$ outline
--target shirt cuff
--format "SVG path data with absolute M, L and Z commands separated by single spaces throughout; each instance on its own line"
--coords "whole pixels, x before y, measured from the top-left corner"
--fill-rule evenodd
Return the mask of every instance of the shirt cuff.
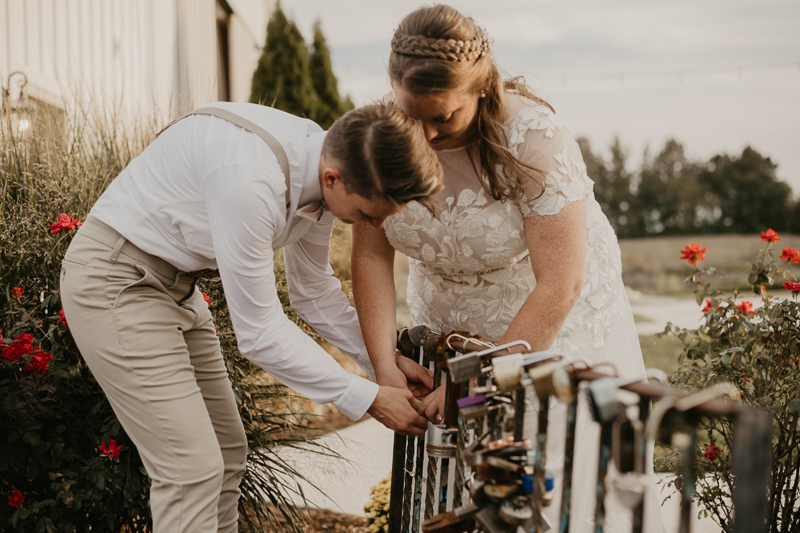
M 379 385 L 366 379 L 354 374 L 349 374 L 350 378 L 350 383 L 342 396 L 337 400 L 331 403 L 351 420 L 358 420 L 365 414 L 374 401 L 378 393 Z

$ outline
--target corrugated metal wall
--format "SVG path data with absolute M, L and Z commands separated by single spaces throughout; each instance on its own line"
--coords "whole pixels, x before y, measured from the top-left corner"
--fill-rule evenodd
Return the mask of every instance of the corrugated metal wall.
M 0 84 L 6 86 L 10 72 L 21 71 L 28 77 L 28 95 L 55 105 L 63 106 L 63 101 L 105 102 L 131 109 L 155 107 L 173 116 L 217 99 L 219 93 L 218 78 L 216 9 L 218 0 L 0 0 Z M 228 35 L 230 100 L 248 101 L 252 73 L 256 66 L 269 14 L 275 0 L 232 0 L 226 3 L 232 8 Z

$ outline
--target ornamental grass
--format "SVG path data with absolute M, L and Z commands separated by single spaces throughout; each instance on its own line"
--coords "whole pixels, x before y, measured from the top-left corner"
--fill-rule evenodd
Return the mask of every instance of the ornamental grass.
M 24 128 L 7 104 L 0 107 L 0 349 L 0 531 L 72 532 L 101 531 L 138 533 L 151 531 L 148 497 L 150 483 L 136 449 L 119 423 L 103 393 L 78 352 L 61 309 L 58 287 L 62 256 L 91 207 L 118 173 L 150 143 L 165 122 L 154 113 L 142 113 L 132 120 L 111 106 L 63 111 L 37 102 Z M 201 289 L 207 293 L 221 339 L 225 361 L 249 441 L 248 470 L 242 485 L 240 530 L 253 531 L 304 530 L 302 510 L 294 504 L 305 501 L 298 483 L 299 474 L 276 454 L 276 447 L 303 444 L 306 417 L 293 406 L 302 405 L 287 389 L 269 378 L 239 355 L 220 284 L 205 284 Z M 283 283 L 281 298 L 289 306 Z M 312 443 L 310 449 L 330 453 Z M 274 405 L 288 405 L 292 408 L 270 409 Z M 277 279 L 286 279 L 280 270 Z

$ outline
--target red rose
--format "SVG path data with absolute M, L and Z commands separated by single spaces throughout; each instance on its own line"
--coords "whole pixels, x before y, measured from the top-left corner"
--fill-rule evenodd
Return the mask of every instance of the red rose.
M 118 457 L 123 446 L 117 446 L 115 439 L 110 439 L 108 445 L 101 441 L 100 449 L 103 455 L 113 458 Z
M 781 239 L 775 231 L 769 228 L 766 232 L 761 232 L 760 237 L 763 241 L 773 243 L 780 241 Z
M 791 291 L 795 294 L 800 294 L 800 283 L 794 282 L 788 280 L 784 283 L 783 287 L 787 290 Z
M 30 361 L 26 363 L 26 370 L 30 372 L 33 375 L 42 375 L 46 374 L 48 362 L 52 360 L 51 354 L 43 351 L 37 346 L 35 351 L 31 357 Z
M 23 495 L 20 491 L 16 490 L 12 492 L 12 494 L 8 496 L 8 505 L 11 507 L 15 507 L 17 508 L 23 506 Z
M 76 228 L 76 226 L 81 226 L 82 222 L 78 219 L 73 219 L 71 215 L 66 213 L 62 213 L 58 215 L 58 221 L 47 226 L 51 229 L 51 234 L 56 234 L 63 230 L 72 230 Z
M 681 255 L 681 259 L 686 260 L 692 265 L 696 265 L 697 262 L 705 259 L 704 254 L 707 250 L 707 248 L 701 248 L 701 244 L 697 243 L 693 243 L 685 246 L 684 250 L 680 251 Z
M 24 289 L 20 287 L 14 287 L 12 290 L 12 296 L 15 298 L 20 298 L 24 293 Z
M 31 334 L 24 334 L 24 335 L 16 337 L 10 346 L 3 347 L 2 353 L 2 357 L 14 362 L 19 360 L 23 355 L 31 353 L 33 350 L 32 342 L 33 338 Z
M 204 292 L 202 292 L 203 299 L 204 299 L 208 306 L 209 305 L 210 307 L 210 303 L 211 301 L 209 296 Z
M 63 309 L 58 312 L 60 318 L 59 318 L 58 322 L 59 326 L 63 321 L 63 327 L 68 327 L 67 321 L 65 315 L 64 311 Z
M 737 307 L 742 313 L 746 315 L 748 314 L 755 315 L 755 313 L 753 310 L 753 305 L 751 302 L 747 301 L 743 301 L 743 302 L 737 305 Z
M 800 264 L 800 253 L 797 249 L 790 247 L 784 247 L 783 252 L 780 257 L 780 259 L 791 262 L 796 264 Z
M 708 448 L 703 454 L 709 461 L 713 462 L 721 456 L 721 451 L 713 442 L 708 444 Z
M 706 313 L 708 313 L 712 308 L 711 300 L 710 299 L 706 299 L 705 302 L 705 304 L 701 311 L 705 314 Z

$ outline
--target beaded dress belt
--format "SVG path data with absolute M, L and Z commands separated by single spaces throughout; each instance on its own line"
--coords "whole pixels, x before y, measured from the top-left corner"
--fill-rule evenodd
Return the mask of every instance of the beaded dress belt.
M 192 115 L 210 115 L 230 122 L 260 137 L 274 153 L 280 165 L 286 181 L 285 203 L 287 224 L 289 223 L 289 218 L 291 198 L 291 186 L 289 161 L 284 149 L 277 139 L 261 127 L 242 117 L 226 110 L 213 107 L 205 107 L 191 112 L 177 119 L 166 126 L 159 132 L 157 136 L 177 121 Z M 204 269 L 199 271 L 186 272 L 186 274 L 197 279 L 220 279 L 220 272 L 215 269 Z

